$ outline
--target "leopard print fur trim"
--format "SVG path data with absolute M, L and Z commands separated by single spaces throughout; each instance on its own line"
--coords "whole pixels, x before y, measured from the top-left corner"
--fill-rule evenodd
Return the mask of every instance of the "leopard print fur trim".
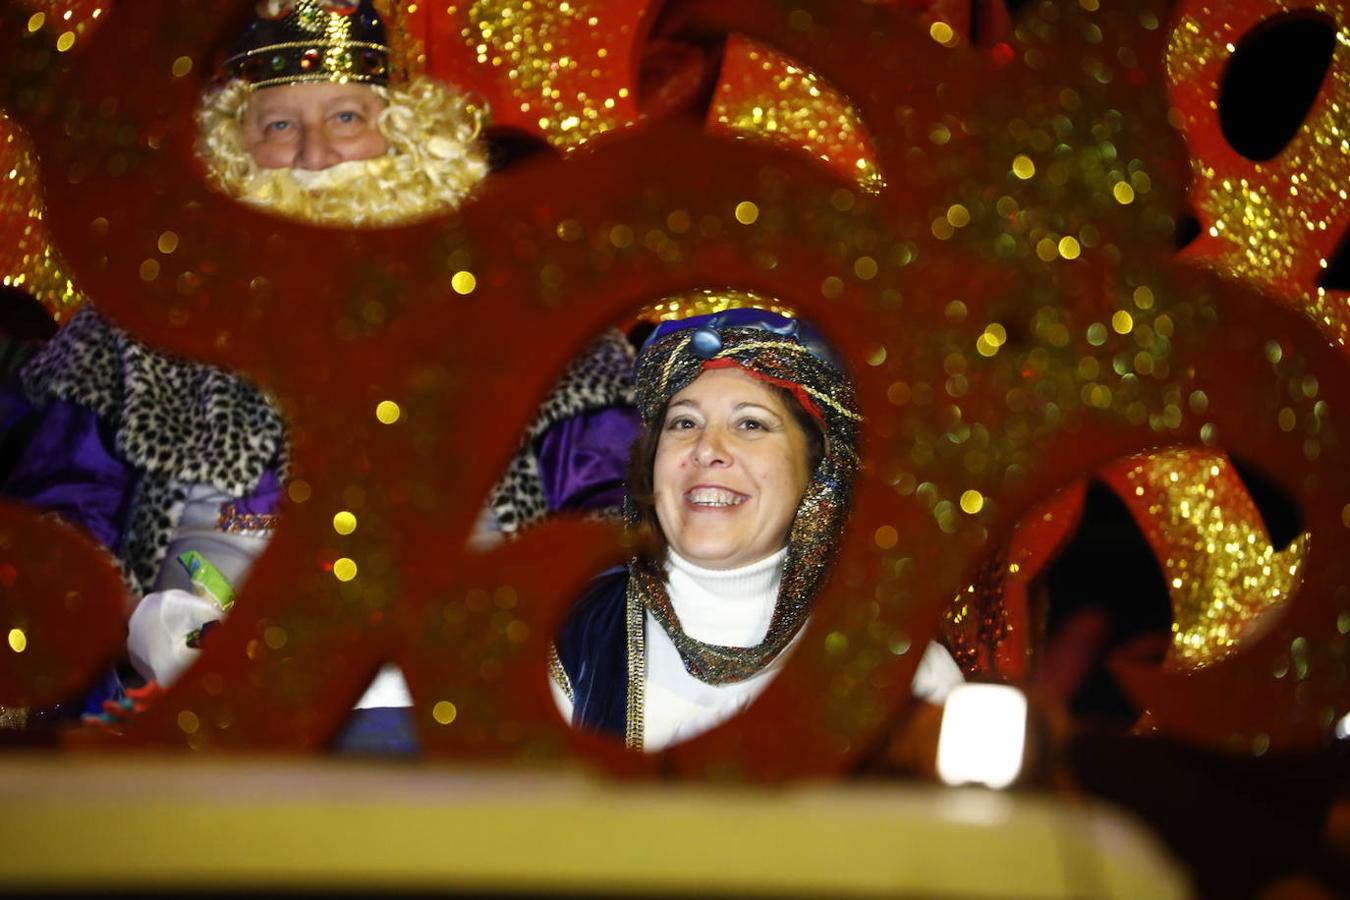
M 138 470 L 185 483 L 207 483 L 230 496 L 244 496 L 253 490 L 267 467 L 285 462 L 284 427 L 280 416 L 256 387 L 242 378 L 213 367 L 174 358 L 147 347 L 109 323 L 87 302 L 51 341 L 26 365 L 21 374 L 26 394 L 39 405 L 55 398 L 90 408 L 114 427 L 116 451 Z
M 511 533 L 543 517 L 548 511 L 535 452 L 535 442 L 550 428 L 566 419 L 610 406 L 634 403 L 633 365 L 634 351 L 625 337 L 616 329 L 609 329 L 586 348 L 571 364 L 543 401 L 534 419 L 489 499 L 489 507 L 502 531 Z

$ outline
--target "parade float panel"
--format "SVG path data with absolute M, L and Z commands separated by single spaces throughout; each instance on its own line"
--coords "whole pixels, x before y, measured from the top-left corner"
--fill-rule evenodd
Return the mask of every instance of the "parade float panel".
M 62 49 L 60 36 L 16 3 L 0 7 L 5 67 L 0 101 L 31 139 L 45 196 L 46 223 L 78 283 L 112 318 L 159 347 L 245 372 L 269 390 L 292 423 L 294 469 L 282 528 L 217 637 L 189 673 L 116 744 L 227 750 L 320 748 L 381 662 L 397 662 L 408 675 L 428 756 L 537 760 L 582 757 L 609 769 L 768 779 L 844 772 L 880 736 L 907 697 L 910 676 L 945 607 L 1024 513 L 1079 476 L 1129 454 L 1172 444 L 1224 447 L 1278 476 L 1301 507 L 1309 536 L 1302 583 L 1270 628 L 1232 655 L 1201 670 L 1137 676 L 1162 731 L 1197 741 L 1262 749 L 1317 745 L 1346 708 L 1343 623 L 1350 621 L 1342 512 L 1350 498 L 1340 415 L 1350 391 L 1342 355 L 1307 318 L 1246 287 L 1172 259 L 1190 163 L 1165 86 L 1168 9 L 1044 3 L 1025 10 L 1008 40 L 986 53 L 936 25 L 917 30 L 902 9 L 864 4 L 687 4 L 689 22 L 776 48 L 849 98 L 870 137 L 883 186 L 871 193 L 788 150 L 723 138 L 677 123 L 623 132 L 494 182 L 455 215 L 397 229 L 346 232 L 305 227 L 244 209 L 207 190 L 192 154 L 191 115 L 215 46 L 246 5 L 212 9 L 164 0 L 120 7 L 87 43 Z M 841 563 L 801 645 L 780 678 L 746 715 L 653 761 L 565 730 L 546 696 L 546 639 L 587 577 L 626 552 L 619 536 L 591 523 L 555 522 L 485 556 L 460 548 L 536 397 L 592 333 L 658 299 L 715 284 L 776 298 L 818 323 L 852 363 L 867 417 L 865 472 Z M 42 607 L 44 635 L 66 623 L 73 644 L 96 644 L 62 609 Z M 45 673 L 33 653 L 6 695 L 19 697 Z M 1303 658 L 1297 679 L 1274 675 L 1296 641 Z M 359 526 L 346 536 L 333 529 L 337 511 L 353 512 Z

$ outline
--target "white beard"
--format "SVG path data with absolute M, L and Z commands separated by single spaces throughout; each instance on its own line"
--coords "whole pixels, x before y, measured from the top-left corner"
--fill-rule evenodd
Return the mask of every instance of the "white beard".
M 370 159 L 344 162 L 321 170 L 287 169 L 256 169 L 239 187 L 238 198 L 244 202 L 271 212 L 317 224 L 353 226 L 400 224 L 450 212 L 456 204 L 447 201 L 442 191 L 434 189 L 434 172 L 412 165 L 407 155 L 390 154 Z

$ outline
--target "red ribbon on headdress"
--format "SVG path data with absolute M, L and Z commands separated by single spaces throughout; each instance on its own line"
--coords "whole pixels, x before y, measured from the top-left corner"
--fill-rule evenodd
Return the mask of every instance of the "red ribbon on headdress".
M 803 408 L 824 427 L 825 423 L 823 415 L 813 399 L 800 385 L 789 380 L 771 376 L 748 367 L 733 359 L 724 357 L 707 361 L 703 367 L 703 371 L 736 367 L 757 380 L 789 391 Z

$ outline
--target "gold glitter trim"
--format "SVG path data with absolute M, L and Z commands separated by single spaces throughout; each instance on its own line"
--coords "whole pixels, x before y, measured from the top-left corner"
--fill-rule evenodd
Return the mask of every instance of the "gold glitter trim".
M 550 643 L 548 663 L 549 673 L 553 680 L 563 692 L 569 701 L 575 703 L 573 688 L 562 664 L 555 643 Z
M 45 222 L 45 205 L 42 198 L 37 156 L 28 137 L 12 119 L 0 112 L 0 180 L 5 186 L 0 200 L 0 221 L 8 240 L 0 249 L 0 284 L 21 289 L 37 299 L 57 323 L 63 322 L 83 304 L 84 298 L 60 254 L 52 244 Z
M 1225 456 L 1206 450 L 1181 448 L 1157 452 L 1134 462 L 1117 482 L 1132 496 L 1133 506 L 1147 515 L 1141 523 L 1160 561 L 1174 609 L 1173 640 L 1166 664 L 1181 669 L 1193 669 L 1212 664 L 1230 655 L 1263 617 L 1284 605 L 1301 582 L 1310 536 L 1302 533 L 1282 552 L 1272 546 L 1259 512 Z
M 646 670 L 645 647 L 645 608 L 639 596 L 635 579 L 630 578 L 626 593 L 627 669 L 628 679 L 625 745 L 627 749 L 639 751 L 643 750 L 645 741 L 645 692 Z
M 848 98 L 817 75 L 770 48 L 740 36 L 732 36 L 727 45 L 722 77 L 709 116 L 715 126 L 732 133 L 799 149 L 830 166 L 868 191 L 878 192 L 886 186 L 876 160 L 876 154 L 860 115 Z
M 704 289 L 666 297 L 662 300 L 646 307 L 636 315 L 638 320 L 657 323 L 719 313 L 732 309 L 749 308 L 760 309 L 789 318 L 798 318 L 793 308 L 769 298 L 745 291 Z
M 467 9 L 468 25 L 461 34 L 478 65 L 489 67 L 490 78 L 504 79 L 520 112 L 532 118 L 551 145 L 569 151 L 600 134 L 625 125 L 633 103 L 628 87 L 617 87 L 613 77 L 615 59 L 622 58 L 634 28 L 645 13 L 645 5 L 606 4 L 592 0 L 572 0 L 562 3 L 514 0 L 474 0 Z
M 377 84 L 381 82 L 374 76 L 352 75 L 345 75 L 337 79 L 330 75 L 322 73 L 316 73 L 308 75 L 292 76 L 286 76 L 255 82 L 245 82 L 251 91 L 284 84 L 297 84 L 322 82 L 343 83 Z
M 226 61 L 226 65 L 257 55 L 285 49 L 313 48 L 346 49 L 350 48 L 365 49 L 374 49 L 388 52 L 390 48 L 383 44 L 365 41 L 347 41 L 327 39 L 320 40 L 281 42 L 252 49 L 236 55 Z

